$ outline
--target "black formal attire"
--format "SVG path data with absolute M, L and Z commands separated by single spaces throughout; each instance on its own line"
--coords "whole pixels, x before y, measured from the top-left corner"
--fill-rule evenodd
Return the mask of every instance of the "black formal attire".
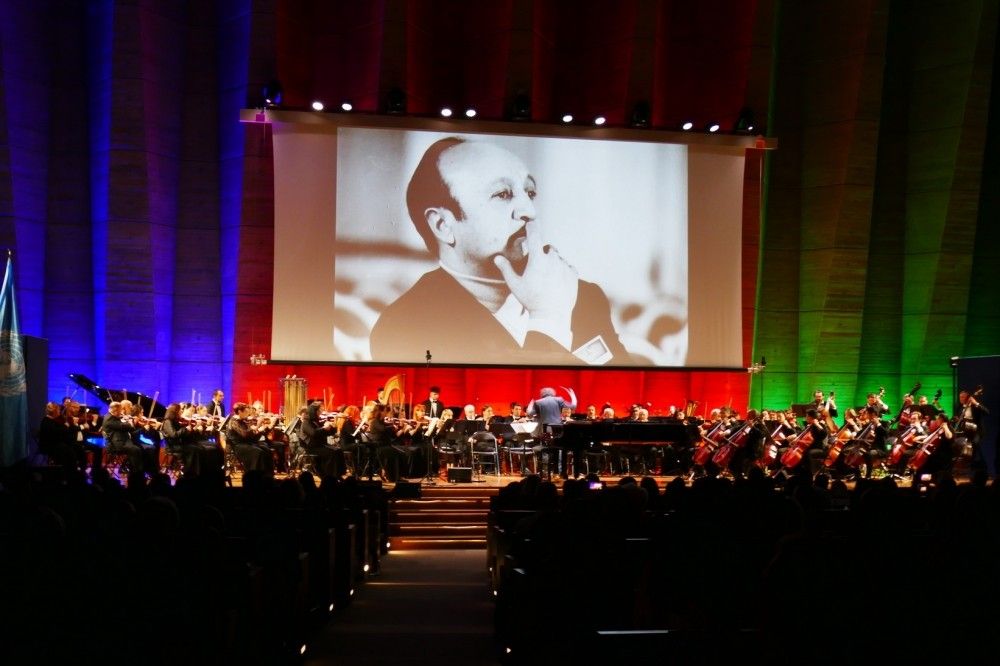
M 389 469 L 393 471 L 398 467 L 398 461 L 392 445 L 395 435 L 394 430 L 381 419 L 374 418 L 369 421 L 367 431 L 364 438 L 364 445 L 367 449 L 369 476 L 371 477 L 384 475 L 384 470 Z
M 372 331 L 370 342 L 373 361 L 402 361 L 421 357 L 428 345 L 434 345 L 439 362 L 455 363 L 468 362 L 468 349 L 475 348 L 476 362 L 488 364 L 508 364 L 515 358 L 520 362 L 560 365 L 586 365 L 547 335 L 534 331 L 527 332 L 523 347 L 517 343 L 504 326 L 453 277 L 441 267 L 426 274 L 409 290 L 382 312 Z M 616 363 L 631 358 L 620 341 L 611 321 L 609 301 L 600 286 L 580 280 L 578 284 L 578 294 L 571 321 L 572 350 L 581 347 L 600 335 Z M 447 311 L 429 315 L 428 308 L 429 298 Z
M 231 418 L 226 431 L 227 446 L 233 446 L 237 456 L 244 466 L 246 472 L 258 470 L 273 475 L 273 459 L 270 448 L 260 440 L 260 435 L 254 432 L 245 420 L 237 418 Z
M 76 469 L 80 466 L 83 453 L 82 445 L 77 442 L 77 434 L 82 433 L 79 427 L 67 424 L 63 417 L 51 417 L 45 416 L 40 423 L 38 441 L 40 451 L 51 459 L 54 464 L 62 466 L 68 469 Z
M 225 403 L 221 402 L 217 403 L 213 400 L 207 404 L 208 415 L 214 417 L 219 417 L 220 419 L 224 419 L 227 413 Z
M 126 422 L 120 417 L 109 413 L 105 416 L 102 427 L 105 438 L 105 445 L 106 453 L 111 454 L 123 453 L 127 456 L 131 473 L 144 473 L 143 448 L 132 440 L 137 430 L 134 426 Z
M 958 432 L 953 434 L 964 436 L 967 442 L 972 445 L 972 457 L 971 466 L 975 469 L 985 469 L 986 465 L 981 446 L 984 435 L 984 418 L 990 412 L 979 402 L 975 405 L 961 405 L 959 413 Z
M 167 449 L 180 455 L 184 463 L 184 476 L 196 476 L 212 469 L 220 470 L 224 464 L 224 457 L 219 446 L 211 441 L 205 433 L 189 429 L 181 425 L 179 421 L 168 419 L 164 419 L 161 429 Z
M 445 408 L 444 403 L 440 400 L 433 402 L 429 399 L 427 399 L 420 403 L 425 409 L 425 415 L 429 418 L 440 418 Z
M 338 452 L 328 445 L 328 439 L 332 434 L 334 430 L 325 428 L 318 421 L 304 418 L 301 423 L 301 443 L 308 455 L 315 457 L 317 472 L 322 476 L 338 476 L 339 472 L 336 458 L 339 453 L 340 463 L 340 468 L 343 468 L 343 456 L 342 452 Z

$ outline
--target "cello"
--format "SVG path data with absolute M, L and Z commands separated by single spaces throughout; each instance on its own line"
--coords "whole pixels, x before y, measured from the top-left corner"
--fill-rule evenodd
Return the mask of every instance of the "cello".
M 915 473 L 921 469 L 935 452 L 942 438 L 951 439 L 952 435 L 947 425 L 946 421 L 939 423 L 937 427 L 926 436 L 918 451 L 912 456 L 907 465 L 907 468 Z
M 755 423 L 756 414 L 752 415 L 748 414 L 748 418 L 742 427 L 729 437 L 725 442 L 714 454 L 711 459 L 719 468 L 724 469 L 728 467 L 737 450 L 744 447 Z
M 702 435 L 702 445 L 696 450 L 692 456 L 692 463 L 703 467 L 711 460 L 718 447 L 726 438 L 726 431 L 724 427 L 726 423 L 725 419 L 720 419 L 720 421 L 711 427 L 708 432 Z
M 848 411 L 844 424 L 836 433 L 834 440 L 830 446 L 826 459 L 824 461 L 824 467 L 828 469 L 833 467 L 840 456 L 844 447 L 854 436 L 854 428 L 856 427 L 852 417 L 854 409 Z
M 790 443 L 790 447 L 781 457 L 781 464 L 786 468 L 791 469 L 796 467 L 801 461 L 805 453 L 813 443 L 814 439 L 812 428 L 808 427 Z

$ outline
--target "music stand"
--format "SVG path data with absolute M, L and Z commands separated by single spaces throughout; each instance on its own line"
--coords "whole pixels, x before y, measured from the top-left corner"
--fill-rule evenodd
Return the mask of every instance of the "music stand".
M 435 447 L 435 441 L 437 433 L 430 435 L 426 434 L 433 429 L 435 430 L 440 420 L 438 417 L 432 417 L 429 421 L 426 427 L 424 439 L 426 440 L 425 477 L 421 480 L 421 485 L 436 486 L 436 475 L 437 470 L 431 468 L 432 457 L 432 453 Z

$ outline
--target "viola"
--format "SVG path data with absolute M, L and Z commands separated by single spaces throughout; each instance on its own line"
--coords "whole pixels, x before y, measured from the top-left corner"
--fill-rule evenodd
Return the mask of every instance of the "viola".
M 808 427 L 790 443 L 790 448 L 782 455 L 781 460 L 782 465 L 786 468 L 791 469 L 797 466 L 801 461 L 805 453 L 809 448 L 814 440 L 812 429 Z

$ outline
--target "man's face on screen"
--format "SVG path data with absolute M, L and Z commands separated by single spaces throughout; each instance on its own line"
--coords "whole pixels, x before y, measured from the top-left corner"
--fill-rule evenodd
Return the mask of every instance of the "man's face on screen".
M 442 176 L 465 216 L 453 224 L 455 250 L 465 269 L 478 276 L 499 277 L 500 273 L 494 263 L 494 256 L 505 256 L 518 270 L 522 269 L 526 261 L 525 225 L 535 218 L 536 184 L 526 165 L 515 155 L 492 144 L 469 142 L 457 146 L 442 154 L 439 163 Z

